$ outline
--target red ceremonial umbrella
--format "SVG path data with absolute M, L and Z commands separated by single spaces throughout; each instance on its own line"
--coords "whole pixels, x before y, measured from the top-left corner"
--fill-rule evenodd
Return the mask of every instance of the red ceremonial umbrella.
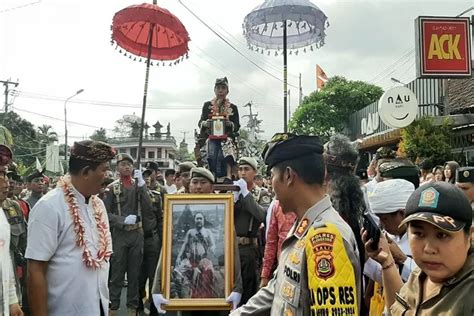
M 175 61 L 168 65 L 176 64 L 186 56 L 187 56 L 188 48 L 189 35 L 186 29 L 179 19 L 167 10 L 156 5 L 156 0 L 153 0 L 153 4 L 144 3 L 139 5 L 132 5 L 118 12 L 114 16 L 112 26 L 112 44 L 116 44 L 120 48 L 125 50 L 125 55 L 134 60 L 145 58 L 146 66 L 146 70 L 142 112 L 139 139 L 137 163 L 140 169 L 141 150 L 142 146 L 143 136 L 150 64 L 153 65 L 152 60 L 163 62 L 163 66 L 165 61 Z

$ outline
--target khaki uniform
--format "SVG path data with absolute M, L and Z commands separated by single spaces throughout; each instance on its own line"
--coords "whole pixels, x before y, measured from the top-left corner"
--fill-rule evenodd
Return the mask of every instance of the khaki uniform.
M 268 191 L 267 189 L 257 186 L 256 186 L 250 191 L 255 200 L 259 204 L 266 210 L 269 206 L 272 200 L 271 195 Z
M 24 311 L 28 311 L 26 293 L 26 262 L 25 255 L 27 240 L 27 226 L 21 207 L 18 202 L 8 198 L 2 203 L 3 210 L 10 225 L 11 233 L 10 246 L 11 256 L 14 266 L 15 277 L 17 285 L 17 293 L 20 303 L 24 305 Z
M 288 236 L 283 244 L 278 267 L 273 278 L 266 287 L 261 289 L 243 306 L 231 313 L 231 315 L 269 315 L 273 316 L 328 315 L 359 315 L 359 305 L 361 301 L 361 271 L 356 241 L 351 229 L 333 208 L 328 195 L 307 211 L 304 217 L 289 231 Z
M 265 219 L 266 213 L 264 208 L 258 204 L 252 194 L 249 194 L 245 197 L 238 200 L 234 207 L 234 223 L 237 236 L 239 252 L 241 264 L 241 274 L 244 287 L 241 302 L 243 304 L 258 291 L 260 269 L 259 268 L 258 261 L 261 256 L 258 249 L 258 238 L 259 228 L 261 224 Z
M 422 296 L 423 287 L 423 283 L 427 275 L 423 273 L 421 269 L 417 268 L 413 271 L 407 283 L 401 288 L 400 293 L 396 295 L 396 300 L 390 308 L 391 315 L 395 316 L 402 315 L 410 316 L 415 315 L 450 315 L 469 316 L 474 315 L 473 293 L 474 289 L 474 253 L 471 253 L 462 269 L 453 277 L 449 280 L 445 282 L 438 292 L 432 294 L 425 302 L 419 301 Z
M 108 214 L 113 244 L 113 254 L 111 258 L 110 279 L 109 285 L 110 299 L 110 310 L 118 310 L 120 306 L 120 300 L 125 274 L 127 272 L 127 307 L 131 309 L 137 309 L 139 305 L 139 274 L 143 259 L 144 237 L 144 232 L 142 227 L 144 222 L 149 223 L 154 220 L 151 201 L 146 186 L 138 188 L 138 193 L 133 179 L 131 187 L 126 188 L 119 179 L 109 185 L 109 190 L 104 198 L 104 203 Z M 127 225 L 123 222 L 128 215 L 137 215 L 137 220 L 136 224 Z M 140 195 L 141 203 L 140 212 L 136 209 L 138 195 Z

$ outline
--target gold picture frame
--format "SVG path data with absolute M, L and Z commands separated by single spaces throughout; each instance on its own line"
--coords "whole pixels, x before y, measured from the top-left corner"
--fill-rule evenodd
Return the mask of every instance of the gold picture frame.
M 174 194 L 165 196 L 164 209 L 162 258 L 161 280 L 162 294 L 170 302 L 166 306 L 166 310 L 170 311 L 203 310 L 231 310 L 231 305 L 224 300 L 231 293 L 234 283 L 234 247 L 233 198 L 232 194 Z

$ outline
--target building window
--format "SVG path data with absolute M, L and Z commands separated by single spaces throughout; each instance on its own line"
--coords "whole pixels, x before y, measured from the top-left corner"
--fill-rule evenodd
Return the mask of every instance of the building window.
M 126 153 L 127 152 L 126 148 L 119 148 L 119 153 Z
M 135 159 L 137 158 L 137 148 L 131 148 L 130 150 L 130 154 L 134 160 Z
M 148 158 L 150 159 L 154 159 L 155 157 L 155 153 L 153 151 L 149 151 L 148 154 Z
M 159 148 L 157 150 L 157 158 L 162 158 L 162 150 L 163 149 Z

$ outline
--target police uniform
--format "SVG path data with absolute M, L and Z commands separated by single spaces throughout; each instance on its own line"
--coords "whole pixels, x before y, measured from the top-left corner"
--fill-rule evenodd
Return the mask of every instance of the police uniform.
M 357 243 L 350 227 L 333 208 L 329 196 L 325 196 L 306 211 L 305 215 L 294 224 L 283 244 L 278 267 L 268 285 L 260 289 L 247 303 L 231 313 L 231 315 L 269 315 L 273 316 L 326 315 L 359 315 L 361 271 Z M 267 146 L 264 152 L 266 165 L 270 168 L 279 162 L 293 159 L 306 154 L 322 154 L 323 149 L 318 137 L 298 136 L 287 134 L 277 134 Z
M 15 277 L 17 284 L 18 298 L 22 298 L 22 304 L 25 308 L 27 306 L 26 289 L 26 260 L 24 256 L 25 255 L 27 240 L 27 226 L 21 207 L 18 202 L 8 198 L 2 203 L 3 210 L 10 225 L 11 233 L 10 245 L 11 255 L 15 269 Z M 24 312 L 28 310 L 24 308 Z
M 145 185 L 137 188 L 134 178 L 131 181 L 131 185 L 127 187 L 123 183 L 121 178 L 109 184 L 109 190 L 104 198 L 104 203 L 108 214 L 113 243 L 113 254 L 111 258 L 111 267 L 109 287 L 110 295 L 110 308 L 112 312 L 118 310 L 120 306 L 120 300 L 125 273 L 127 273 L 127 307 L 130 309 L 137 309 L 139 304 L 139 273 L 143 258 L 144 236 L 144 223 L 152 223 L 155 219 L 152 209 L 151 201 Z M 116 156 L 117 163 L 123 160 L 127 160 L 133 163 L 133 159 L 130 155 L 122 153 Z M 136 215 L 137 219 L 135 224 L 124 224 L 124 219 L 130 215 Z M 139 204 L 136 199 L 141 199 Z
M 145 286 L 148 279 L 149 289 L 148 293 L 151 293 L 154 277 L 160 254 L 162 245 L 162 228 L 163 224 L 162 201 L 162 194 L 158 191 L 148 188 L 147 192 L 151 200 L 153 215 L 148 221 L 143 221 L 144 239 L 144 247 L 143 260 L 139 278 L 139 288 L 140 294 L 139 309 L 143 311 L 143 303 L 142 301 L 145 296 Z M 156 308 L 150 299 L 150 315 L 158 315 Z

